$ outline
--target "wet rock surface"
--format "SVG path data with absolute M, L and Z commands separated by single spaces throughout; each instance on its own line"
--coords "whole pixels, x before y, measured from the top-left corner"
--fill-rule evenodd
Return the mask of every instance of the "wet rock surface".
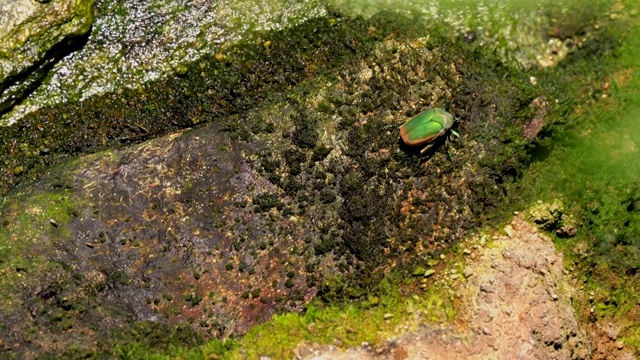
M 300 24 L 306 20 L 326 14 L 325 8 L 316 1 L 273 0 L 257 2 L 251 0 L 191 1 L 187 0 L 148 2 L 133 0 L 96 0 L 93 7 L 95 18 L 90 32 L 72 46 L 61 43 L 63 57 L 48 53 L 40 75 L 46 72 L 46 78 L 35 79 L 10 90 L 14 93 L 29 84 L 28 90 L 11 104 L 17 103 L 15 107 L 0 110 L 0 127 L 15 123 L 26 114 L 43 107 L 75 103 L 93 96 L 128 88 L 137 88 L 147 82 L 184 74 L 190 63 L 206 55 L 221 52 L 241 39 L 250 39 L 257 32 L 282 29 Z M 27 4 L 49 10 L 53 13 L 76 4 L 88 4 L 90 8 L 94 1 L 53 1 L 21 0 L 4 3 Z M 60 24 L 52 24 L 45 19 L 32 19 L 31 24 L 55 33 Z
M 42 80 L 52 63 L 56 61 L 56 52 L 66 53 L 62 42 L 86 34 L 90 29 L 93 19 L 93 0 L 60 0 L 46 1 L 24 0 L 2 0 L 0 6 L 0 114 L 25 96 L 28 91 L 32 89 L 35 83 Z M 60 49 L 50 52 L 57 44 Z M 5 91 L 10 87 L 18 84 L 9 91 Z
M 3 335 L 5 345 L 10 343 L 14 351 L 24 350 L 19 343 L 30 343 L 45 351 L 58 351 L 72 345 L 77 338 L 94 339 L 131 322 L 191 323 L 202 335 L 219 337 L 246 332 L 249 326 L 266 319 L 276 311 L 297 311 L 316 293 L 317 289 L 310 276 L 334 271 L 330 256 L 317 257 L 306 252 L 305 238 L 318 236 L 306 223 L 281 214 L 287 210 L 280 199 L 273 196 L 280 191 L 253 171 L 243 159 L 240 146 L 230 140 L 215 126 L 194 132 L 180 133 L 123 150 L 94 155 L 80 160 L 76 166 L 48 174 L 41 184 L 26 194 L 63 187 L 73 195 L 66 211 L 71 213 L 70 221 L 52 217 L 45 225 L 44 244 L 36 240 L 34 249 L 23 253 L 28 257 L 44 257 L 54 271 L 37 275 L 36 283 L 17 283 L 13 299 L 23 302 L 22 311 L 6 310 L 1 315 L 14 331 Z M 22 338 L 31 326 L 38 327 L 39 335 L 32 339 Z M 71 237 L 46 234 L 46 230 L 51 230 Z M 20 217 L 10 210 L 2 214 L 8 217 Z M 70 329 L 77 337 L 69 338 Z M 32 207 L 31 212 L 43 211 Z
M 584 359 L 592 357 L 590 340 L 584 327 L 580 326 L 572 305 L 573 289 L 570 278 L 564 275 L 562 255 L 556 251 L 553 242 L 520 217 L 516 217 L 510 225 L 510 235 L 495 235 L 487 247 L 475 247 L 466 266 L 472 275 L 466 281 L 458 280 L 451 285 L 456 291 L 460 312 L 459 317 L 451 323 L 438 326 L 426 325 L 419 331 L 387 342 L 387 346 L 376 350 L 366 346 L 344 352 L 334 348 L 303 344 L 298 349 L 298 358 L 305 359 Z

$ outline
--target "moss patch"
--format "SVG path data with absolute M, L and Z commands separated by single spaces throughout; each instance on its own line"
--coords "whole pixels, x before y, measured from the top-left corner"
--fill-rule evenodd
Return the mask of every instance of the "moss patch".
M 48 258 L 46 253 L 40 253 L 45 239 L 53 244 L 63 246 L 71 241 L 71 233 L 68 228 L 68 222 L 78 216 L 79 204 L 78 200 L 69 189 L 65 188 L 64 182 L 55 184 L 56 189 L 44 194 L 30 195 L 24 193 L 9 199 L 5 199 L 1 215 L 3 222 L 0 231 L 0 267 L 2 274 L 0 278 L 0 286 L 4 299 L 1 310 L 5 315 L 11 313 L 13 308 L 21 301 L 15 289 L 29 286 L 27 279 L 32 276 L 38 277 L 60 267 L 56 262 Z
M 338 343 L 345 347 L 359 346 L 364 342 L 372 344 L 380 344 L 386 339 L 399 334 L 398 329 L 405 327 L 402 331 L 415 330 L 418 325 L 414 317 L 423 317 L 425 321 L 444 321 L 451 320 L 455 313 L 452 303 L 446 298 L 442 298 L 437 289 L 431 289 L 428 293 L 411 297 L 401 296 L 396 293 L 397 289 L 379 297 L 371 297 L 365 302 L 337 307 L 318 307 L 312 304 L 308 306 L 302 314 L 291 314 L 277 315 L 267 323 L 252 328 L 248 334 L 234 344 L 234 350 L 225 356 L 231 359 L 257 358 L 261 356 L 268 356 L 278 359 L 292 358 L 295 345 L 305 341 L 326 344 Z
M 544 136 L 532 153 L 536 161 L 524 175 L 523 180 L 514 191 L 523 195 L 525 207 L 539 200 L 548 203 L 561 199 L 566 211 L 577 222 L 577 236 L 568 238 L 556 236 L 556 243 L 567 257 L 567 268 L 575 273 L 585 289 L 584 299 L 579 305 L 586 321 L 601 323 L 612 321 L 620 323 L 625 343 L 638 344 L 637 325 L 640 282 L 638 276 L 640 265 L 640 216 L 638 198 L 640 191 L 638 184 L 640 164 L 639 150 L 640 140 L 637 136 L 640 120 L 640 80 L 638 63 L 640 44 L 635 36 L 627 35 L 618 47 L 610 47 L 611 42 L 586 44 L 586 51 L 560 67 L 545 74 L 545 81 L 559 81 L 567 91 L 559 93 L 555 116 L 560 118 L 559 126 L 548 127 Z M 638 31 L 638 17 L 630 17 L 619 30 L 631 35 Z M 628 4 L 630 12 L 638 11 L 637 5 Z M 593 58 L 589 53 L 607 55 Z M 604 36 L 621 36 L 614 32 Z

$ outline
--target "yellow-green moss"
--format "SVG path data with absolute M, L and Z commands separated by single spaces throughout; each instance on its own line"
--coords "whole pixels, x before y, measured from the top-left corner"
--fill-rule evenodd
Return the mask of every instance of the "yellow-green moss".
M 255 359 L 261 356 L 269 356 L 275 359 L 285 359 L 292 358 L 295 347 L 305 341 L 321 344 L 334 344 L 339 341 L 344 347 L 358 346 L 364 342 L 375 345 L 384 342 L 387 338 L 400 335 L 405 332 L 417 329 L 420 318 L 422 322 L 439 322 L 452 320 L 456 313 L 455 307 L 436 285 L 423 294 L 408 296 L 397 293 L 401 287 L 394 286 L 390 293 L 377 297 L 371 297 L 365 302 L 326 307 L 310 304 L 303 314 L 283 314 L 274 316 L 269 322 L 254 327 L 234 345 L 234 349 L 224 357 L 232 359 Z
M 21 301 L 16 295 L 16 287 L 27 286 L 23 282 L 34 273 L 46 273 L 59 266 L 44 256 L 41 251 L 44 247 L 54 246 L 56 242 L 71 241 L 71 233 L 66 227 L 67 222 L 77 214 L 78 203 L 73 197 L 70 190 L 64 189 L 32 196 L 24 194 L 5 200 L 5 206 L 2 213 L 3 223 L 0 229 L 0 288 L 1 300 L 0 311 L 10 313 L 14 305 Z M 50 240 L 46 245 L 42 243 L 45 233 Z

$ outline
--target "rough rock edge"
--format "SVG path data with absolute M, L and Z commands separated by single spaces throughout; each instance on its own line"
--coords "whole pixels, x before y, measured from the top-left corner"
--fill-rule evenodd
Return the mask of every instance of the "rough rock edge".
M 0 84 L 8 78 L 19 74 L 40 60 L 51 47 L 69 37 L 85 34 L 90 28 L 93 18 L 92 10 L 93 0 L 74 1 L 66 1 L 59 0 L 50 2 L 35 2 L 13 2 L 13 8 L 10 2 L 3 1 L 0 5 L 6 12 L 0 17 L 12 27 L 2 29 L 4 34 L 0 47 Z
M 578 323 L 572 304 L 574 289 L 563 272 L 563 256 L 556 250 L 552 241 L 519 215 L 504 229 L 505 235 L 494 235 L 487 246 L 481 247 L 476 240 L 471 240 L 473 250 L 467 263 L 464 273 L 468 278 L 457 278 L 451 285 L 455 290 L 460 304 L 460 316 L 456 321 L 439 326 L 425 325 L 422 329 L 395 339 L 388 340 L 382 351 L 376 351 L 366 344 L 360 347 L 344 350 L 331 346 L 303 343 L 295 351 L 297 359 L 531 359 L 582 359 L 591 357 L 591 349 L 586 332 Z M 442 273 L 440 281 L 450 281 L 451 275 Z

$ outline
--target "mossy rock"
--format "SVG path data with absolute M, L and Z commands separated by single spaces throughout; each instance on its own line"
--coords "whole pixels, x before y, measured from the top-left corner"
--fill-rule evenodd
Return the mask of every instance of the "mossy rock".
M 333 13 L 284 31 L 269 33 L 270 45 L 243 44 L 230 49 L 224 59 L 203 58 L 181 76 L 144 86 L 144 96 L 133 90 L 99 96 L 87 102 L 41 110 L 26 117 L 23 127 L 3 130 L 1 136 L 18 143 L 2 148 L 2 187 L 11 192 L 1 212 L 8 219 L 0 230 L 3 253 L 4 284 L 15 294 L 1 315 L 7 323 L 24 328 L 41 325 L 44 336 L 28 343 L 14 337 L 21 331 L 0 334 L 5 344 L 19 344 L 14 353 L 39 349 L 56 352 L 55 343 L 73 346 L 57 324 L 77 332 L 87 352 L 100 339 L 110 339 L 116 329 L 133 329 L 149 320 L 169 326 L 181 324 L 206 337 L 218 338 L 245 333 L 249 327 L 280 311 L 302 311 L 307 300 L 316 297 L 329 304 L 374 297 L 382 279 L 394 272 L 409 277 L 412 268 L 452 247 L 475 226 L 508 216 L 506 185 L 516 180 L 528 163 L 531 141 L 523 129 L 539 112 L 532 106 L 548 89 L 531 85 L 528 73 L 501 63 L 491 50 L 419 25 L 393 13 L 367 19 L 342 17 Z M 456 116 L 460 138 L 439 137 L 425 154 L 400 144 L 396 126 L 428 107 L 443 107 Z M 56 228 L 39 212 L 30 211 L 35 200 L 62 192 L 73 209 L 55 215 Z M 13 247 L 19 235 L 25 235 L 41 255 Z M 38 227 L 25 227 L 16 214 L 38 221 Z M 22 257 L 31 265 L 16 267 L 8 260 Z M 97 350 L 114 356 L 111 342 Z M 23 165 L 26 175 L 10 171 Z M 32 281 L 20 282 L 16 272 Z M 80 319 L 68 324 L 57 319 Z M 45 143 L 50 152 L 39 151 Z M 31 185 L 16 183 L 31 179 Z
M 62 42 L 85 35 L 90 29 L 93 19 L 93 0 L 55 0 L 51 1 L 13 0 L 1 0 L 0 6 L 3 10 L 0 19 L 0 114 L 25 95 L 46 75 L 47 71 L 60 55 L 66 55 L 69 49 L 75 48 L 68 43 Z

